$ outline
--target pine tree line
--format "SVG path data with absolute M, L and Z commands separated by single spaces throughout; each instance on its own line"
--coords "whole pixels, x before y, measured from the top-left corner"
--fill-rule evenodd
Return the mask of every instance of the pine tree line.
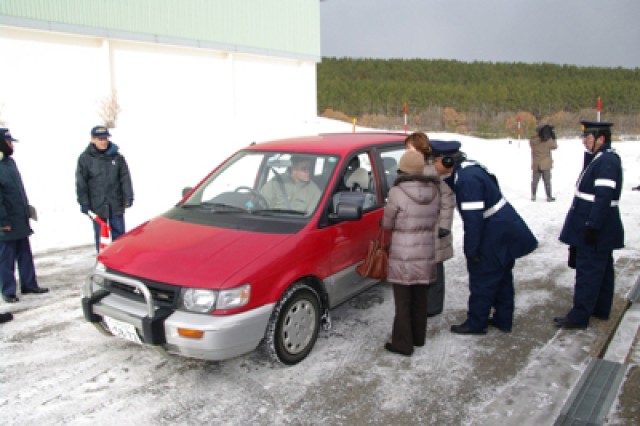
M 459 130 L 473 133 L 502 135 L 512 133 L 516 116 L 525 117 L 525 130 L 530 131 L 538 122 L 556 120 L 561 132 L 565 119 L 570 127 L 577 129 L 575 120 L 594 119 L 597 98 L 601 97 L 604 107 L 602 115 L 604 119 L 618 122 L 617 132 L 640 134 L 640 69 L 581 67 L 567 65 L 510 63 L 463 62 L 448 60 L 323 58 L 317 69 L 318 93 L 318 108 L 320 114 L 342 113 L 346 116 L 368 121 L 396 120 L 403 115 L 403 103 L 407 104 L 409 116 L 419 125 L 435 126 L 434 130 Z

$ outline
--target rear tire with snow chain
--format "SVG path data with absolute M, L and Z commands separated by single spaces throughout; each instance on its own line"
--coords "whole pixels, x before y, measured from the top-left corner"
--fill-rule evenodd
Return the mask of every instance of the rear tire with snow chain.
M 312 349 L 317 339 L 320 326 L 320 299 L 316 291 L 311 287 L 299 281 L 286 290 L 274 309 L 268 325 L 264 341 L 264 349 L 273 360 L 288 365 L 293 365 L 304 359 Z

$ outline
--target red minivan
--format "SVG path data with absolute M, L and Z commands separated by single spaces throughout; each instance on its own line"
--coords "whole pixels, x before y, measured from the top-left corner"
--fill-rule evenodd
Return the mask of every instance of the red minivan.
M 313 348 L 321 325 L 327 330 L 331 325 L 329 310 L 375 285 L 376 281 L 362 277 L 354 270 L 366 254 L 368 243 L 378 232 L 386 195 L 395 178 L 398 160 L 404 151 L 405 133 L 366 133 L 326 134 L 254 144 L 239 151 L 219 166 L 194 188 L 186 190 L 183 198 L 176 206 L 125 234 L 99 254 L 96 264 L 83 289 L 82 304 L 85 318 L 107 334 L 157 348 L 168 353 L 209 360 L 223 360 L 253 351 L 260 346 L 274 359 L 285 364 L 294 364 L 304 359 Z

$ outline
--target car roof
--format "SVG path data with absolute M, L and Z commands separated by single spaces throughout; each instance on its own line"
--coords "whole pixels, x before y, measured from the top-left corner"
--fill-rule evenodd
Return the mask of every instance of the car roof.
M 385 145 L 390 143 L 399 142 L 403 143 L 407 135 L 403 133 L 377 132 L 361 132 L 359 133 L 330 133 L 311 136 L 305 136 L 271 141 L 255 144 L 245 148 L 245 150 L 260 151 L 282 151 L 301 152 L 319 154 L 332 154 L 343 155 L 359 149 L 375 145 Z

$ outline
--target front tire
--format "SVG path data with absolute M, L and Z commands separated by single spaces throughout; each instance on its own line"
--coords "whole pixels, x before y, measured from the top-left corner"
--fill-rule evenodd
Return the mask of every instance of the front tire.
M 270 357 L 276 361 L 288 365 L 293 365 L 303 360 L 311 351 L 317 339 L 320 325 L 320 299 L 316 291 L 311 287 L 299 281 L 288 289 L 275 307 L 268 325 L 265 340 L 266 349 Z

